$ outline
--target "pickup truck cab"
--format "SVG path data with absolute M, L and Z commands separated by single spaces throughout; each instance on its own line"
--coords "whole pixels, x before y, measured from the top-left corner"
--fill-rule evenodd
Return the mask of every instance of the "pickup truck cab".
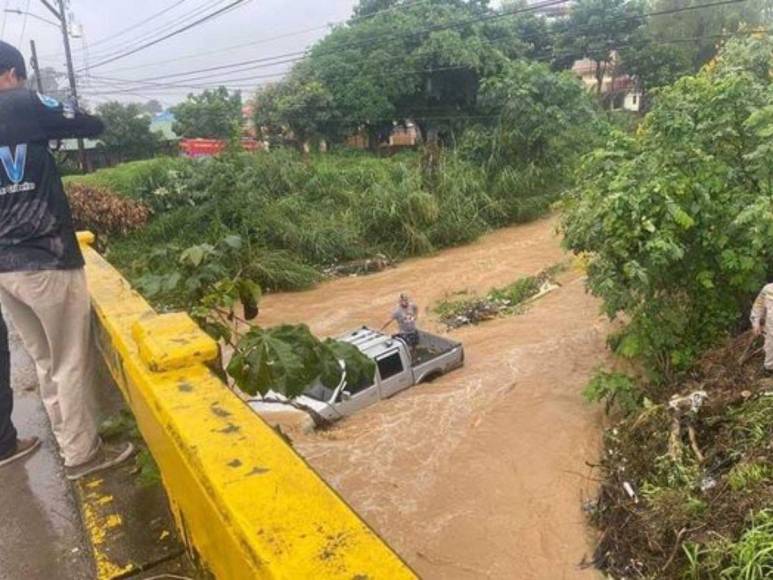
M 334 390 L 317 381 L 308 387 L 300 397 L 290 400 L 278 393 L 270 392 L 263 398 L 249 400 L 249 406 L 270 423 L 291 429 L 310 430 L 320 423 L 336 421 L 419 383 L 432 379 L 462 366 L 464 362 L 463 344 L 429 333 L 420 331 L 420 339 L 413 356 L 409 347 L 400 339 L 364 327 L 342 335 L 337 339 L 352 344 L 375 362 L 376 370 L 372 378 L 352 385 L 346 378 L 345 368 L 341 381 Z

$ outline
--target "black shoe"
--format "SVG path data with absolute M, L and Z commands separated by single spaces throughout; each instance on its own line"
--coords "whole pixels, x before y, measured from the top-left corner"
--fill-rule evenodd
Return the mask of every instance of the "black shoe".
M 35 452 L 40 446 L 41 443 L 38 437 L 33 437 L 26 439 L 17 439 L 15 447 L 12 451 L 3 456 L 0 457 L 0 468 L 23 458 Z

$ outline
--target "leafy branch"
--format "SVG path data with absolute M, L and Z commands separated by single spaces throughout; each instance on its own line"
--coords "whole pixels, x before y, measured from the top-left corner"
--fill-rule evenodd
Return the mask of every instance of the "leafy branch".
M 375 371 L 374 364 L 354 346 L 329 339 L 323 341 L 313 335 L 306 325 L 286 325 L 265 329 L 251 322 L 257 318 L 262 291 L 260 285 L 246 274 L 250 266 L 245 262 L 244 241 L 240 236 L 229 235 L 215 245 L 203 244 L 192 246 L 182 251 L 173 247 L 164 248 L 151 257 L 149 271 L 138 279 L 138 288 L 163 307 L 183 307 L 211 337 L 232 347 L 234 354 L 225 370 L 241 390 L 250 395 L 265 394 L 271 390 L 294 399 L 318 379 L 328 388 L 335 388 L 345 378 L 355 382 L 371 377 Z M 224 264 L 239 265 L 231 275 Z M 177 251 L 177 259 L 171 259 Z

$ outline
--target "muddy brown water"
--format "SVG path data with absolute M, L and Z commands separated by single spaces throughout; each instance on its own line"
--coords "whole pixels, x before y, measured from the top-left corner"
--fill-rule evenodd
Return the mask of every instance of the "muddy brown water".
M 592 538 L 582 512 L 582 499 L 593 492 L 588 463 L 596 460 L 600 445 L 601 419 L 598 409 L 583 401 L 580 392 L 594 368 L 606 360 L 605 339 L 608 328 L 596 301 L 586 294 L 582 274 L 574 268 L 561 276 L 562 287 L 534 303 L 525 313 L 455 330 L 449 335 L 465 343 L 466 366 L 430 384 L 419 385 L 341 422 L 331 430 L 296 438 L 295 447 L 404 558 L 422 577 L 432 579 L 500 578 L 533 579 L 593 578 L 597 574 L 578 565 L 592 550 Z M 428 309 L 445 295 L 464 290 L 483 293 L 566 259 L 555 233 L 554 217 L 526 225 L 500 230 L 471 245 L 412 260 L 378 274 L 333 280 L 309 292 L 271 295 L 262 302 L 262 325 L 305 322 L 319 335 L 335 335 L 364 324 L 377 327 L 386 322 L 400 291 L 408 291 L 421 307 L 420 325 L 431 331 L 445 332 Z

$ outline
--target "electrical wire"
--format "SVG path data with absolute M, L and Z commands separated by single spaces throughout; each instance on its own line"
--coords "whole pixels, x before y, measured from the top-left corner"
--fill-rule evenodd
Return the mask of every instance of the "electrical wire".
M 154 40 L 144 43 L 133 49 L 98 62 L 89 67 L 93 69 L 124 58 L 153 46 L 212 20 L 241 5 L 251 0 L 234 0 L 229 4 L 190 23 L 182 27 L 164 35 Z M 78 71 L 85 70 L 81 67 Z
M 324 25 L 286 33 L 256 41 L 229 46 L 202 54 L 201 51 L 174 58 L 140 65 L 136 65 L 114 69 L 110 69 L 109 74 L 134 70 L 145 69 L 152 67 L 161 66 L 182 61 L 210 57 L 215 54 L 220 54 L 244 48 L 266 44 L 279 40 L 328 29 L 330 25 Z
M 114 46 L 108 45 L 97 49 L 97 53 L 100 58 L 104 55 L 110 55 L 127 47 L 133 47 L 138 41 L 145 40 L 157 34 L 165 32 L 186 22 L 192 15 L 196 15 L 206 11 L 213 3 L 205 1 L 204 5 L 193 9 L 185 15 L 180 17 L 173 21 L 164 21 L 159 25 L 155 24 L 148 30 L 141 32 L 138 37 L 119 40 Z M 140 22 L 120 31 L 116 34 L 109 37 L 103 37 L 93 45 L 97 45 L 112 42 L 115 38 L 129 31 L 134 28 L 141 26 Z M 190 0 L 178 0 L 177 2 L 163 10 L 141 21 L 143 24 L 153 20 L 179 6 L 183 3 Z M 40 56 L 43 58 L 64 58 L 62 51 L 57 53 L 46 53 Z M 80 56 L 82 49 L 74 48 L 73 51 L 74 56 Z M 223 2 L 227 0 L 218 0 L 215 3 Z
M 414 0 L 412 1 L 405 1 L 401 3 L 363 16 L 352 17 L 344 20 L 333 21 L 321 26 L 318 26 L 292 31 L 272 37 L 255 41 L 233 45 L 203 54 L 200 52 L 192 53 L 179 57 L 163 61 L 159 61 L 143 65 L 139 65 L 115 69 L 111 69 L 110 73 L 128 70 L 134 70 L 151 66 L 158 66 L 174 62 L 193 59 L 210 57 L 212 54 L 216 54 L 268 43 L 276 40 L 288 38 L 328 29 L 341 24 L 349 24 L 366 20 L 382 15 L 382 14 L 399 10 L 404 10 L 422 4 L 432 2 L 432 0 Z
M 90 48 L 115 40 L 116 38 L 124 35 L 129 32 L 134 30 L 155 19 L 169 12 L 175 8 L 190 0 L 178 0 L 160 11 L 155 13 L 140 21 L 126 28 L 120 30 L 110 35 L 97 40 L 90 44 Z
M 5 32 L 6 24 L 8 16 L 8 8 L 11 0 L 5 0 L 4 7 L 2 26 L 0 29 L 0 39 L 5 38 Z
M 218 0 L 212 1 L 204 0 L 203 3 L 193 8 L 185 14 L 171 21 L 165 21 L 141 33 L 137 36 L 133 38 L 129 38 L 112 45 L 105 46 L 98 50 L 95 56 L 96 60 L 103 60 L 133 49 L 143 44 L 191 22 L 204 15 L 219 5 L 222 6 L 230 0 Z

